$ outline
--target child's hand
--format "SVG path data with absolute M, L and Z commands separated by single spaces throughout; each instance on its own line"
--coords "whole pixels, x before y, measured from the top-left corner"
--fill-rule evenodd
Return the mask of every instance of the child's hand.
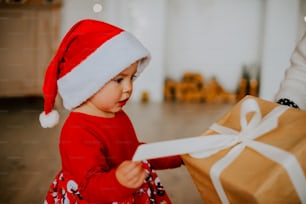
M 141 162 L 123 161 L 118 167 L 116 171 L 116 177 L 120 184 L 126 187 L 131 188 L 137 188 L 141 186 L 143 184 L 146 177 L 146 173 L 144 169 L 142 168 L 142 164 Z

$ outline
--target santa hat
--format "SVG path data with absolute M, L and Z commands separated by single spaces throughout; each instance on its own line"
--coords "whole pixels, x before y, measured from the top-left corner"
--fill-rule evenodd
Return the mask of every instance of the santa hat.
M 58 92 L 62 98 L 63 104 L 66 109 L 70 110 L 80 105 L 93 95 L 107 82 L 133 63 L 140 60 L 136 76 L 139 75 L 150 60 L 150 55 L 148 51 L 133 35 L 122 29 L 101 21 L 86 19 L 75 24 L 67 33 L 63 39 L 54 57 L 48 67 L 46 72 L 43 86 L 44 102 L 44 110 L 40 115 L 40 122 L 42 127 L 53 127 L 58 123 L 59 117 L 57 111 L 53 110 L 56 96 Z

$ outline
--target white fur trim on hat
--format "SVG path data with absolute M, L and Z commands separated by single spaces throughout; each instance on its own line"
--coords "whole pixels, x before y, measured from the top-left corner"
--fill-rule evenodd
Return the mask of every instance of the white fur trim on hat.
M 150 54 L 146 48 L 132 35 L 125 31 L 123 31 L 103 44 L 83 61 L 67 74 L 58 80 L 58 90 L 63 100 L 63 104 L 66 109 L 70 110 L 73 108 L 78 106 L 89 98 L 107 83 L 111 79 L 133 63 L 142 59 L 141 64 L 138 68 L 136 75 L 140 74 L 150 59 Z
M 44 113 L 46 112 L 42 112 L 39 117 L 39 119 L 40 123 L 43 128 L 51 128 L 58 124 L 59 120 L 59 114 L 56 110 L 52 110 L 50 113 L 46 114 Z

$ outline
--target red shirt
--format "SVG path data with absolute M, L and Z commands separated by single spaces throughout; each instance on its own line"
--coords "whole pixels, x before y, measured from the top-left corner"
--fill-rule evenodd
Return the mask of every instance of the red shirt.
M 131 122 L 126 114 L 122 111 L 119 111 L 114 118 L 105 118 L 87 115 L 82 113 L 72 112 L 67 119 L 62 129 L 60 140 L 60 151 L 62 162 L 62 171 L 64 175 L 73 179 L 79 186 L 79 191 L 86 201 L 92 203 L 110 203 L 117 200 L 123 199 L 133 193 L 136 189 L 130 189 L 123 186 L 118 182 L 115 176 L 116 167 L 125 160 L 131 160 L 132 157 L 137 147 L 140 143 L 137 138 Z M 179 167 L 182 163 L 181 159 L 178 155 L 177 157 L 171 157 L 150 161 L 153 168 L 158 169 L 172 168 Z

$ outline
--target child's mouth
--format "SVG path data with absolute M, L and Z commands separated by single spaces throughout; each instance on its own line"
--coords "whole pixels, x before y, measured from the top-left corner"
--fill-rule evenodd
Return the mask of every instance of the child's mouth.
M 119 101 L 119 105 L 122 107 L 127 103 L 128 99 L 124 99 L 126 100 Z

